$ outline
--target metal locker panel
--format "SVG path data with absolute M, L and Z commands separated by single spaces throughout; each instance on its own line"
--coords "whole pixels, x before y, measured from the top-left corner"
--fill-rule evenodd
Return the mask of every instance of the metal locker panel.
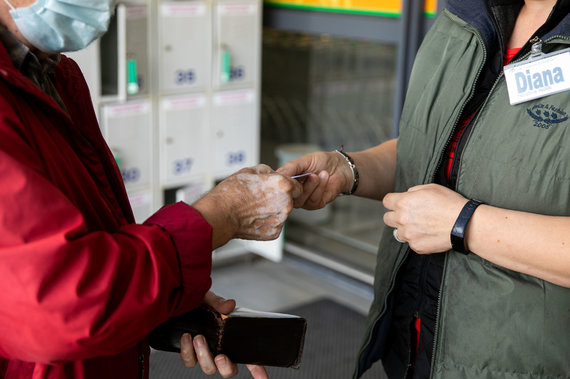
M 208 175 L 211 171 L 209 141 L 207 96 L 203 94 L 163 98 L 160 103 L 160 159 L 161 185 L 169 187 L 173 187 L 185 184 L 194 179 Z
M 261 9 L 259 1 L 242 1 L 238 2 L 220 1 L 215 8 L 215 31 L 213 80 L 215 88 L 222 88 L 253 87 L 259 79 L 260 65 L 260 37 L 261 33 L 260 24 Z
M 152 191 L 150 189 L 146 190 L 129 192 L 128 196 L 135 219 L 136 223 L 142 223 L 153 213 Z
M 101 112 L 103 133 L 118 163 L 126 187 L 128 191 L 136 189 L 152 187 L 152 117 L 150 100 L 139 100 L 119 104 L 103 105 Z
M 127 89 L 127 94 L 131 96 L 148 94 L 150 90 L 149 51 L 148 48 L 148 27 L 149 23 L 148 14 L 148 8 L 142 4 L 137 6 L 128 6 L 126 9 L 126 33 Z
M 256 91 L 252 89 L 214 93 L 212 103 L 212 128 L 214 144 L 214 170 L 216 178 L 223 178 L 244 167 L 255 165 L 258 160 L 258 121 Z
M 230 240 L 227 244 L 216 249 L 212 257 L 213 261 L 221 261 L 243 255 L 247 253 L 253 253 L 275 262 L 281 262 L 283 255 L 284 239 L 284 235 L 282 232 L 277 239 L 270 241 L 260 241 L 237 239 Z
M 206 1 L 173 1 L 169 2 L 162 2 L 159 7 L 159 89 L 163 94 L 176 93 L 192 90 L 202 90 L 210 87 L 211 62 L 211 4 Z
M 282 232 L 278 238 L 274 240 L 268 241 L 264 241 L 244 240 L 244 245 L 248 250 L 274 262 L 278 262 L 282 261 L 284 245 L 284 233 Z

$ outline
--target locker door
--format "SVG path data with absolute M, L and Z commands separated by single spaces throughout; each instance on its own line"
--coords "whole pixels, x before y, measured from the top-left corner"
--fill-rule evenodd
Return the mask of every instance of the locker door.
M 208 107 L 206 95 L 198 94 L 163 98 L 160 103 L 160 160 L 161 184 L 166 187 L 173 187 L 185 184 L 193 180 L 202 178 L 208 175 L 211 171 L 208 145 L 210 145 L 207 113 Z
M 190 90 L 202 90 L 210 87 L 211 45 L 211 7 L 208 1 L 168 1 L 160 3 L 159 10 L 159 88 L 162 93 L 178 93 Z
M 131 101 L 119 104 L 103 105 L 101 112 L 103 133 L 118 163 L 127 191 L 152 187 L 152 135 L 151 104 L 147 99 L 140 101 Z
M 259 130 L 258 125 L 257 102 L 255 91 L 251 89 L 246 90 L 228 91 L 213 94 L 212 110 L 212 127 L 214 146 L 214 170 L 216 178 L 222 178 L 244 167 L 255 165 L 258 161 Z
M 146 6 L 128 6 L 126 9 L 126 45 L 125 43 L 127 71 L 126 77 L 127 83 L 127 94 L 131 96 L 144 94 L 148 94 L 150 85 L 149 62 L 148 37 L 148 11 Z
M 254 87 L 259 79 L 260 53 L 260 1 L 221 1 L 216 5 L 215 12 L 214 70 L 213 77 L 215 88 L 223 89 L 232 88 Z

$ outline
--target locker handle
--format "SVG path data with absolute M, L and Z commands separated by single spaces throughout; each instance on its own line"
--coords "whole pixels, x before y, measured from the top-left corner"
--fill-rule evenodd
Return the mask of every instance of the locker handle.
M 224 83 L 228 83 L 231 79 L 231 55 L 230 51 L 226 48 L 222 47 L 221 50 L 221 82 Z
M 117 151 L 117 149 L 111 147 L 110 149 L 117 166 L 119 169 L 120 171 L 121 167 L 121 162 L 119 154 Z
M 127 91 L 128 95 L 134 95 L 138 94 L 139 90 L 138 80 L 137 79 L 138 75 L 137 62 L 135 59 L 127 59 Z

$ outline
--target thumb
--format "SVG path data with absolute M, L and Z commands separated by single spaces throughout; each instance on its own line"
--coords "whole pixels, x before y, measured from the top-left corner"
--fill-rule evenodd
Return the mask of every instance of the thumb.
M 235 309 L 236 304 L 235 300 L 231 299 L 226 299 L 222 297 L 218 296 L 214 293 L 210 291 L 204 296 L 204 303 L 210 306 L 220 313 L 225 314 L 231 313 Z
M 300 174 L 308 171 L 308 165 L 306 160 L 300 158 L 295 160 L 287 162 L 281 167 L 276 170 L 279 173 L 285 176 L 292 176 Z
M 303 192 L 303 188 L 302 184 L 298 181 L 294 179 L 289 179 L 292 180 L 294 182 L 293 186 L 294 184 L 293 190 L 291 194 L 293 200 L 296 200 Z
M 276 172 L 282 175 L 287 176 L 292 176 L 290 173 L 292 170 L 289 168 L 287 164 L 285 164 L 285 165 L 277 169 Z

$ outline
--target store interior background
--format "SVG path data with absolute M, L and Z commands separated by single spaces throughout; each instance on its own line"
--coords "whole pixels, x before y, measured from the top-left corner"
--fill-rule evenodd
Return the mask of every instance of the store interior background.
M 403 1 L 396 12 L 380 11 L 383 5 L 388 8 L 397 2 L 387 0 L 376 2 L 376 11 L 357 11 L 338 1 L 301 1 L 217 0 L 172 1 L 133 0 L 120 2 L 124 6 L 107 37 L 89 51 L 72 54 L 86 74 L 103 132 L 121 167 L 133 208 L 138 222 L 164 204 L 179 200 L 191 201 L 224 177 L 242 167 L 263 163 L 275 168 L 303 153 L 318 150 L 330 151 L 343 146 L 347 152 L 369 148 L 397 136 L 397 124 L 413 59 L 422 37 L 444 5 L 443 1 Z M 242 241 L 234 241 L 215 252 L 212 289 L 221 296 L 235 299 L 240 306 L 267 311 L 284 311 L 322 299 L 331 299 L 364 316 L 372 300 L 372 285 L 384 210 L 380 202 L 343 195 L 320 211 L 294 210 L 279 240 L 272 243 L 253 244 Z M 175 63 L 188 59 L 187 67 L 206 65 L 208 79 L 202 83 L 192 82 L 196 72 L 181 77 Z M 133 73 L 125 69 L 134 56 L 138 57 L 138 92 L 128 92 Z M 228 72 L 218 70 L 231 50 L 236 50 Z M 167 83 L 167 77 L 187 78 L 186 88 Z M 151 378 L 179 377 L 174 374 L 166 375 L 151 365 Z M 197 47 L 207 50 L 208 60 L 196 63 Z M 194 28 L 185 32 L 178 28 L 189 20 L 197 20 Z M 179 8 L 189 17 L 184 21 L 174 14 Z M 192 42 L 192 49 L 184 47 L 187 40 Z M 220 157 L 232 153 L 230 160 Z

